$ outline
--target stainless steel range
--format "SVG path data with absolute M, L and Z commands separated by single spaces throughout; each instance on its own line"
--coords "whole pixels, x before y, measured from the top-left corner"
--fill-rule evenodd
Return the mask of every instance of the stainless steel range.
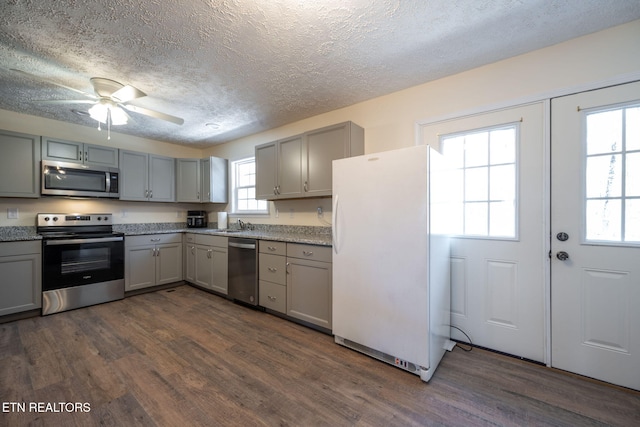
M 42 213 L 37 215 L 37 231 L 43 238 L 43 266 L 42 283 L 43 289 L 42 314 L 46 315 L 124 298 L 124 234 L 113 232 L 112 214 L 68 214 Z

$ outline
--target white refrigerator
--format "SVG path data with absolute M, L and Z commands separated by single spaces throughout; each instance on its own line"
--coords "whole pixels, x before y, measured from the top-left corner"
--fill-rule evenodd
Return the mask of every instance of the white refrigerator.
M 429 381 L 444 354 L 453 344 L 450 340 L 450 261 L 449 240 L 445 233 L 448 210 L 446 183 L 446 169 L 441 155 L 427 145 L 408 148 L 337 160 L 333 162 L 333 279 L 332 329 L 337 343 L 418 375 L 424 382 Z

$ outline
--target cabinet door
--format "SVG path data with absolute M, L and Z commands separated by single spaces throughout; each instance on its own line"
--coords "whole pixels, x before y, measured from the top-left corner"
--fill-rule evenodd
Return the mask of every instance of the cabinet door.
M 338 126 L 334 126 L 307 133 L 305 136 L 305 145 L 303 165 L 303 183 L 305 196 L 310 197 L 331 195 L 332 187 L 332 161 L 346 157 L 349 138 L 347 124 L 343 124 Z
M 302 136 L 296 136 L 278 142 L 278 198 L 294 198 L 303 196 L 302 163 Z
M 287 315 L 330 330 L 332 326 L 332 279 L 331 264 L 322 262 L 287 258 Z
M 196 260 L 195 245 L 191 243 L 185 243 L 184 262 L 184 279 L 189 282 L 195 283 L 196 273 Z
M 177 159 L 177 202 L 201 202 L 201 177 L 200 159 Z
M 156 268 L 155 245 L 139 246 L 127 248 L 125 252 L 125 290 L 128 291 L 153 286 L 156 284 Z
M 41 285 L 41 253 L 35 254 L 25 254 L 0 257 L 0 289 L 0 316 L 40 308 L 42 296 Z
M 126 200 L 143 201 L 148 200 L 148 155 L 144 153 L 130 151 L 120 150 L 120 200 Z
M 163 285 L 166 283 L 172 283 L 182 280 L 182 243 L 168 243 L 168 244 L 156 246 L 156 285 Z
M 201 188 L 201 201 L 213 203 L 228 203 L 228 160 L 223 158 L 213 157 L 201 160 L 202 183 Z
M 156 202 L 175 202 L 175 159 L 167 157 L 153 155 L 149 155 L 149 200 Z
M 255 149 L 256 173 L 256 199 L 262 199 L 271 200 L 276 198 L 277 176 L 277 142 L 259 145 Z
M 4 131 L 0 131 L 0 197 L 16 197 L 37 198 L 40 194 L 40 137 L 38 136 Z
M 100 146 L 88 144 L 84 144 L 84 164 L 91 165 L 118 168 L 118 149 L 110 147 Z
M 82 143 L 52 139 L 53 138 L 43 138 L 42 147 L 42 158 L 48 160 L 81 163 L 83 162 L 83 156 L 84 152 Z
M 195 277 L 193 283 L 212 290 L 213 276 L 213 251 L 212 247 L 201 245 L 195 245 Z
M 228 252 L 227 248 L 216 247 L 212 247 L 212 256 L 213 260 L 212 271 L 212 284 L 211 289 L 226 295 L 228 294 Z

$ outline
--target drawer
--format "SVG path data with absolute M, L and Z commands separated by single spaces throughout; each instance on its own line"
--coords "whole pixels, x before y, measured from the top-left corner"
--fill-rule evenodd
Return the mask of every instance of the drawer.
M 188 233 L 184 235 L 184 242 L 186 243 L 195 244 L 195 234 L 189 233 Z
M 277 255 L 286 255 L 286 242 L 281 242 L 264 240 L 260 240 L 259 245 L 259 252 L 263 253 L 267 253 Z
M 285 314 L 286 314 L 286 286 L 260 280 L 259 283 L 259 305 L 266 308 Z
M 0 256 L 9 256 L 29 254 L 40 254 L 42 246 L 42 240 L 35 240 L 31 241 L 24 241 L 4 242 L 0 242 Z
M 286 258 L 282 256 L 263 253 L 259 253 L 259 279 L 284 285 L 286 282 Z
M 287 246 L 287 257 L 306 259 L 324 262 L 332 262 L 332 248 L 327 246 L 322 246 L 290 243 Z
M 129 236 L 125 236 L 125 246 L 137 246 L 154 245 L 172 243 L 182 243 L 182 233 L 170 233 L 168 234 L 153 234 L 149 235 Z
M 222 236 L 211 235 L 199 234 L 195 234 L 195 243 L 198 244 L 208 246 L 214 246 L 228 248 L 228 237 Z

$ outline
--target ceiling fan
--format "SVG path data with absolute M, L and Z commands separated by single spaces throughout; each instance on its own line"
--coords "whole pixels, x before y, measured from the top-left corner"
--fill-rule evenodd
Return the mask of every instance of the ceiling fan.
M 180 125 L 184 123 L 183 119 L 175 116 L 131 104 L 131 102 L 146 96 L 144 92 L 130 85 L 124 85 L 116 81 L 107 78 L 93 77 L 90 81 L 94 89 L 94 94 L 88 93 L 42 77 L 36 76 L 14 68 L 13 71 L 77 92 L 90 99 L 44 100 L 36 101 L 41 103 L 56 104 L 88 103 L 93 105 L 88 111 L 89 116 L 98 121 L 98 130 L 101 124 L 106 124 L 108 129 L 108 139 L 110 139 L 110 125 L 123 125 L 128 122 L 129 116 L 125 110 L 174 123 Z

